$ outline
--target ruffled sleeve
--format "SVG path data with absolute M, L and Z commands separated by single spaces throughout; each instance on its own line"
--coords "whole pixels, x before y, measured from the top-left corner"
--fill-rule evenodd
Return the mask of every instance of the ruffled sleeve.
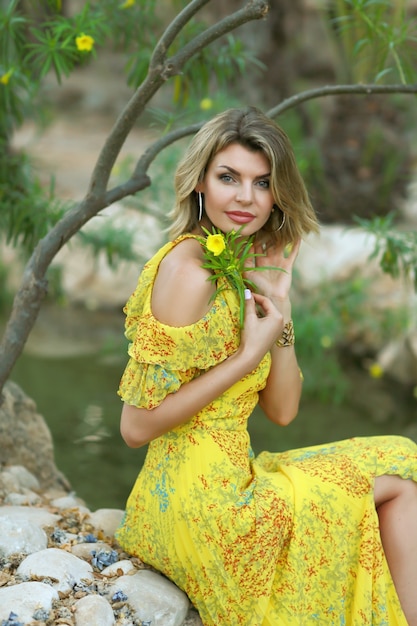
M 153 284 L 160 261 L 176 242 L 172 242 L 164 247 L 144 268 L 135 291 L 127 303 L 124 310 L 126 314 L 126 336 L 130 341 L 128 349 L 129 360 L 120 383 L 118 394 L 128 404 L 143 408 L 152 409 L 159 405 L 169 393 L 174 393 L 184 384 L 225 359 L 237 349 L 240 334 L 237 313 L 238 305 L 236 295 L 230 290 L 226 289 L 218 294 L 210 310 L 201 320 L 189 326 L 173 327 L 161 323 L 152 315 L 150 304 Z

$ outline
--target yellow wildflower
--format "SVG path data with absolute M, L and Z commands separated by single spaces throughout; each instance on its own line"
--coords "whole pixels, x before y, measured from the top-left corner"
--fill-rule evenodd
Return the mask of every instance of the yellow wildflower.
M 211 234 L 207 236 L 206 246 L 208 251 L 212 252 L 214 256 L 218 256 L 224 251 L 226 246 L 224 238 L 221 234 Z
M 82 34 L 75 38 L 76 45 L 78 50 L 80 51 L 84 51 L 88 52 L 91 51 L 94 45 L 95 41 L 92 37 L 83 33 Z
M 6 85 L 8 84 L 13 73 L 13 69 L 9 69 L 7 73 L 3 74 L 0 78 L 0 83 Z
M 256 292 L 256 286 L 248 277 L 244 276 L 247 266 L 250 265 L 251 271 L 268 269 L 269 270 L 275 269 L 285 271 L 280 268 L 265 266 L 253 266 L 253 261 L 258 255 L 252 252 L 254 236 L 247 238 L 241 237 L 240 233 L 243 227 L 236 232 L 232 231 L 225 233 L 220 232 L 213 228 L 212 234 L 202 226 L 202 230 L 207 234 L 206 238 L 199 238 L 204 250 L 204 262 L 202 267 L 211 270 L 212 274 L 207 279 L 216 283 L 219 277 L 226 279 L 232 288 L 236 290 L 240 301 L 239 314 L 240 328 L 243 328 L 245 305 L 245 288 Z M 210 301 L 214 299 L 221 290 L 225 289 L 224 284 L 219 284 Z
M 121 9 L 125 9 L 130 7 L 134 5 L 135 4 L 135 0 L 125 0 L 121 6 L 120 7 Z
M 377 363 L 374 363 L 370 365 L 369 369 L 369 373 L 372 378 L 376 379 L 380 378 L 384 375 L 384 371 L 381 365 Z
M 210 110 L 213 106 L 213 102 L 212 99 L 208 98 L 203 98 L 200 102 L 200 109 L 204 111 Z
M 322 347 L 326 349 L 331 347 L 332 343 L 332 341 L 331 337 L 325 335 L 321 337 L 320 342 Z

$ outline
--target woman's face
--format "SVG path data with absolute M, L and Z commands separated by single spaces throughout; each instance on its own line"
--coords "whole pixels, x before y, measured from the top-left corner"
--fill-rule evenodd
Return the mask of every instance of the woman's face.
M 208 167 L 203 181 L 196 186 L 196 191 L 203 192 L 205 213 L 212 225 L 224 232 L 228 232 L 242 228 L 242 235 L 249 236 L 261 229 L 269 218 L 274 202 L 269 183 L 270 175 L 270 164 L 266 156 L 260 151 L 252 151 L 238 144 L 234 143 L 217 153 Z

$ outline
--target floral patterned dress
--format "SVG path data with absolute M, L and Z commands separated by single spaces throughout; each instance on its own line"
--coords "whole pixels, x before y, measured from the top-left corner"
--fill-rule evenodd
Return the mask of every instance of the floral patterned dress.
M 257 403 L 259 391 L 264 387 L 271 363 L 268 353 L 257 368 L 184 424 L 151 442 L 142 468 L 128 500 L 124 519 L 116 535 L 120 544 L 127 551 L 163 573 L 187 593 L 206 626 L 343 626 L 407 626 L 382 549 L 373 497 L 374 477 L 384 474 L 394 474 L 417 481 L 417 446 L 406 438 L 391 436 L 359 438 L 281 453 L 264 452 L 254 457 L 247 430 L 247 421 Z M 185 236 L 165 245 L 144 267 L 137 288 L 126 305 L 126 335 L 130 341 L 128 362 L 118 392 L 126 403 L 151 409 L 184 384 L 234 353 L 239 343 L 238 300 L 232 289 L 219 292 L 207 314 L 192 326 L 170 327 L 153 318 L 151 307 L 151 292 L 160 262 Z

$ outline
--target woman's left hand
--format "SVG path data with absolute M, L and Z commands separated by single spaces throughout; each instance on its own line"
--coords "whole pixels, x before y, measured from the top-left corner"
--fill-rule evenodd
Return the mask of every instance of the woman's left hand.
M 247 269 L 244 276 L 252 281 L 257 287 L 259 292 L 268 297 L 281 309 L 278 303 L 283 303 L 289 299 L 289 294 L 291 286 L 293 267 L 301 245 L 301 240 L 298 240 L 289 250 L 289 246 L 281 245 L 269 246 L 267 245 L 255 244 L 253 248 L 253 252 L 258 255 L 254 260 L 256 267 L 269 267 L 273 269 L 255 270 Z

